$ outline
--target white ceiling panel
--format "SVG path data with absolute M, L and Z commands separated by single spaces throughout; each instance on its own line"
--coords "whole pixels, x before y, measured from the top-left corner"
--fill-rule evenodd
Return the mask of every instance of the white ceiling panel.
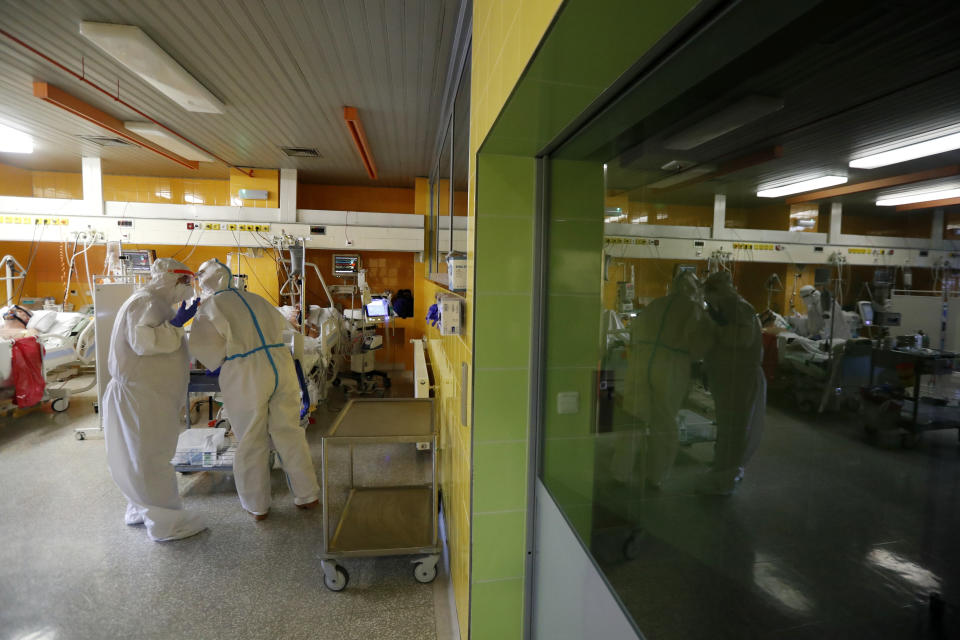
M 166 0 L 162 2 L 124 2 L 120 0 L 0 0 L 1 28 L 53 58 L 110 91 L 119 90 L 121 98 L 224 160 L 239 166 L 297 168 L 306 182 L 411 186 L 414 177 L 428 174 L 460 1 L 454 0 Z M 81 135 L 105 135 L 103 130 L 33 97 L 32 81 L 45 80 L 122 120 L 143 119 L 125 107 L 0 35 L 0 120 L 35 134 L 39 146 L 32 156 L 0 155 L 0 162 L 49 170 L 77 170 L 80 155 L 100 155 L 107 173 L 223 177 L 228 171 L 222 163 L 202 163 L 199 171 L 188 170 L 156 154 L 135 147 L 103 148 L 77 138 Z M 137 25 L 227 106 L 223 115 L 187 112 L 78 34 L 81 20 Z M 358 108 L 380 176 L 376 182 L 369 180 L 343 121 L 342 106 Z M 280 150 L 282 146 L 316 147 L 322 158 L 289 158 Z

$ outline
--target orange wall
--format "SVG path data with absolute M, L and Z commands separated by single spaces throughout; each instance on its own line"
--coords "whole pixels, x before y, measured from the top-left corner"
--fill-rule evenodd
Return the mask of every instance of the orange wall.
M 301 183 L 297 185 L 297 207 L 304 209 L 338 210 L 413 214 L 414 210 L 414 189 L 328 185 Z
M 411 289 L 417 305 L 418 293 L 416 289 L 414 253 L 408 252 L 361 251 L 356 252 L 311 249 L 307 251 L 307 261 L 317 265 L 329 287 L 344 284 L 354 284 L 355 280 L 334 277 L 332 271 L 332 258 L 334 254 L 353 253 L 361 255 L 361 267 L 367 270 L 367 281 L 373 293 L 381 293 L 387 290 L 395 293 L 400 289 Z M 378 364 L 399 363 L 406 369 L 413 370 L 413 349 L 408 340 L 421 337 L 422 329 L 418 323 L 418 313 L 414 317 L 404 319 L 396 318 L 392 320 L 391 349 L 381 349 L 376 355 Z M 311 268 L 307 277 L 307 294 L 309 304 L 327 305 L 327 297 Z M 349 297 L 337 296 L 334 302 L 346 308 L 352 303 Z M 360 303 L 358 296 L 354 301 L 354 307 L 359 309 Z
M 0 242 L 0 256 L 10 254 L 26 267 L 30 265 L 22 293 L 23 297 L 54 297 L 57 303 L 62 302 L 67 275 L 68 257 L 72 252 L 72 246 L 65 248 L 63 244 L 50 242 L 37 243 L 33 262 L 30 266 L 31 242 Z M 216 258 L 226 263 L 229 247 L 204 247 L 188 248 L 166 245 L 140 245 L 126 244 L 125 249 L 154 249 L 158 257 L 173 257 L 183 262 L 195 272 L 204 261 Z M 75 262 L 77 271 L 71 277 L 71 293 L 66 300 L 78 307 L 93 303 L 87 282 L 86 265 L 82 257 Z M 104 274 L 105 246 L 99 245 L 91 248 L 86 257 L 93 275 Z M 274 297 L 270 292 L 278 290 L 278 282 L 269 282 L 269 276 L 262 275 L 264 290 L 260 290 L 259 282 L 250 282 L 250 289 L 269 298 Z M 6 295 L 1 281 L 0 288 Z

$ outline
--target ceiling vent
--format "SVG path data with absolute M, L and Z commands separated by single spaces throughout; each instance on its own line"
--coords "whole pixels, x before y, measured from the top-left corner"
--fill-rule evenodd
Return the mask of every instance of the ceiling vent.
M 77 136 L 80 138 L 103 147 L 120 146 L 132 146 L 131 143 L 119 138 L 104 136 Z
M 316 148 L 300 147 L 282 147 L 283 152 L 288 156 L 293 157 L 316 158 L 320 158 L 322 157 Z

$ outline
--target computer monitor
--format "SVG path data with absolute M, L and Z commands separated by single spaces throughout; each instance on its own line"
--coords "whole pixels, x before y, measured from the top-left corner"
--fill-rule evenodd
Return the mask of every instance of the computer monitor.
M 365 305 L 366 313 L 367 317 L 374 318 L 384 318 L 389 316 L 389 306 L 387 298 L 374 298 L 371 302 Z

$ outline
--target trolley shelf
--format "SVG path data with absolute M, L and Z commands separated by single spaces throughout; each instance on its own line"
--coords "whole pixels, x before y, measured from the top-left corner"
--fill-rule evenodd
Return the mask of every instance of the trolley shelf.
M 432 486 L 414 487 L 360 488 L 352 489 L 328 550 L 335 553 L 382 552 L 398 553 L 399 549 L 419 550 L 433 548 L 431 511 L 433 503 Z
M 336 560 L 347 557 L 398 555 L 421 555 L 414 562 L 414 578 L 421 583 L 428 583 L 435 579 L 441 551 L 438 538 L 437 439 L 432 399 L 406 399 L 349 400 L 327 434 L 321 437 L 321 469 L 323 500 L 323 545 L 321 560 L 325 586 L 333 591 L 346 589 L 350 574 Z

